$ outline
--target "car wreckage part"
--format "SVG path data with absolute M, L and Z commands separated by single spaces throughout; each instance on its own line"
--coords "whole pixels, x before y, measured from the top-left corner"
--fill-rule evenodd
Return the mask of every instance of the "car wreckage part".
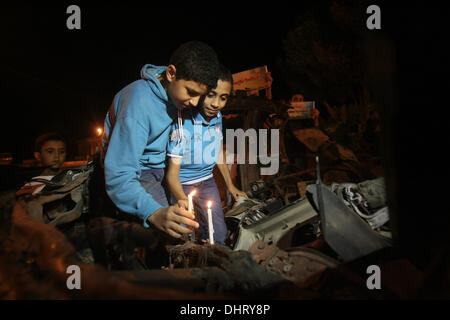
M 362 218 L 369 223 L 372 229 L 378 229 L 384 225 L 389 221 L 389 215 L 388 208 L 386 205 L 386 200 L 384 184 L 384 179 L 378 177 L 377 179 L 365 181 L 359 184 L 349 183 L 344 183 L 340 184 L 336 183 L 331 184 L 331 191 L 337 195 L 347 206 L 358 214 Z M 370 202 L 366 199 L 366 198 L 370 198 Z
M 233 250 L 248 250 L 253 243 L 258 240 L 264 241 L 270 244 L 275 244 L 288 232 L 294 227 L 300 224 L 305 224 L 311 222 L 318 217 L 317 213 L 311 205 L 306 197 L 304 197 L 283 207 L 281 201 L 275 201 L 269 204 L 254 202 L 254 205 L 247 210 L 239 214 L 235 215 L 233 211 L 226 213 L 225 220 L 231 233 L 229 236 Z
M 321 184 L 319 187 L 323 197 L 323 206 L 320 213 L 321 229 L 325 240 L 330 247 L 346 262 L 356 259 L 391 245 L 390 241 L 373 231 L 369 224 L 362 220 L 356 213 L 351 210 L 333 193 L 325 186 Z M 315 206 L 318 207 L 318 198 L 317 185 L 308 185 L 307 190 L 310 195 Z
M 46 185 L 44 189 L 36 195 L 26 193 L 22 194 L 20 189 L 15 195 L 24 199 L 27 211 L 33 220 L 55 226 L 68 223 L 80 218 L 82 214 L 86 214 L 89 210 L 89 182 L 94 170 L 94 166 L 92 162 L 89 164 L 75 168 L 67 169 L 55 176 L 50 181 L 42 179 L 33 179 L 30 181 L 37 181 Z
M 311 277 L 319 275 L 328 268 L 334 268 L 338 266 L 339 262 L 314 249 L 303 247 L 295 247 L 283 251 L 275 245 L 269 245 L 263 241 L 257 240 L 249 249 L 257 263 L 263 266 L 268 270 L 275 273 L 292 282 L 299 284 Z
M 109 271 L 97 264 L 93 265 L 84 263 L 77 258 L 75 249 L 63 234 L 53 226 L 35 221 L 28 214 L 24 201 L 20 200 L 15 203 L 11 218 L 11 225 L 8 237 L 3 244 L 5 250 L 0 255 L 0 296 L 9 299 L 164 299 L 208 299 L 221 298 L 217 295 L 207 295 L 200 291 L 192 292 L 186 284 L 182 281 L 168 288 L 161 286 L 156 274 L 153 284 L 148 277 L 145 284 L 136 282 L 132 272 L 117 272 Z M 68 290 L 66 283 L 70 274 L 67 273 L 67 268 L 72 265 L 78 265 L 81 271 L 81 290 Z M 171 277 L 165 270 L 158 270 L 161 276 Z M 206 282 L 200 278 L 195 276 L 197 285 Z M 194 275 L 185 281 L 192 283 Z
M 288 283 L 287 280 L 278 274 L 270 271 L 257 263 L 250 252 L 242 250 L 238 251 L 234 251 L 227 247 L 219 244 L 211 245 L 199 245 L 188 241 L 183 245 L 167 246 L 171 263 L 169 268 L 175 270 L 178 268 L 195 268 L 195 274 L 207 282 L 207 292 L 216 292 L 231 291 L 241 293 L 248 293 L 269 290 L 274 287 L 279 285 Z
M 207 275 L 209 291 L 223 291 L 231 290 L 241 292 L 249 292 L 272 288 L 275 286 L 290 283 L 297 285 L 308 284 L 317 280 L 321 273 L 329 268 L 334 268 L 339 265 L 337 261 L 313 249 L 300 247 L 291 248 L 287 250 L 282 250 L 274 245 L 269 245 L 263 241 L 257 240 L 248 251 L 244 250 L 235 251 L 221 245 L 200 245 L 189 243 L 168 247 L 172 261 L 171 268 L 202 268 L 197 270 L 197 274 L 203 278 Z

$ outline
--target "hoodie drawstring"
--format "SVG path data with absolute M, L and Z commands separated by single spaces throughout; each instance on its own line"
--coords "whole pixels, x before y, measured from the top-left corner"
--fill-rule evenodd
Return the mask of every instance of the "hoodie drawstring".
M 178 109 L 178 135 L 177 140 L 179 143 L 183 143 L 184 137 L 183 126 L 183 122 L 182 118 L 181 111 L 182 110 Z

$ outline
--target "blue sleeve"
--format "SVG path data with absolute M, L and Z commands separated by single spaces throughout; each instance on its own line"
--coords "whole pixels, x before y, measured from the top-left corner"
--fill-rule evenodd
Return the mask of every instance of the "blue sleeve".
M 222 144 L 223 140 L 223 129 L 222 118 L 221 116 L 218 123 L 219 129 L 217 133 L 218 138 L 221 144 Z
M 178 127 L 178 125 L 174 123 L 171 127 L 170 136 L 168 143 L 167 152 L 167 156 L 171 157 L 175 157 L 182 158 L 184 154 L 184 146 L 185 140 L 181 140 L 179 136 Z
M 107 193 L 111 199 L 119 209 L 127 213 L 135 215 L 142 219 L 144 227 L 150 227 L 147 223 L 147 218 L 157 210 L 162 208 L 142 186 L 139 181 L 140 171 L 140 167 L 139 160 L 146 146 L 151 123 L 147 117 L 137 117 L 136 114 L 142 114 L 142 107 L 152 108 L 148 104 L 143 106 L 132 99 L 130 101 L 124 101 L 121 110 L 126 110 L 128 114 L 118 114 L 117 119 L 111 134 L 105 159 L 105 180 Z

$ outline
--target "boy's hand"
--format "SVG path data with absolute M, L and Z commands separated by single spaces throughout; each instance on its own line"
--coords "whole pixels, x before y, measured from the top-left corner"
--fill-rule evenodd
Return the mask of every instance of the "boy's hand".
M 171 206 L 167 208 L 161 208 L 156 211 L 148 218 L 148 222 L 152 224 L 160 230 L 165 232 L 171 236 L 175 238 L 180 238 L 184 234 L 188 234 L 193 232 L 189 229 L 187 227 L 199 228 L 199 224 L 193 220 L 195 218 L 193 214 L 184 209 L 177 206 Z M 187 225 L 185 227 L 181 225 L 181 224 Z
M 248 197 L 246 193 L 238 189 L 234 186 L 233 186 L 228 189 L 228 190 L 231 194 L 236 202 L 237 201 L 238 201 L 239 196 L 246 197 L 244 198 L 248 199 Z
M 186 210 L 188 210 L 188 199 L 181 199 L 177 201 L 177 203 L 178 207 L 182 208 Z

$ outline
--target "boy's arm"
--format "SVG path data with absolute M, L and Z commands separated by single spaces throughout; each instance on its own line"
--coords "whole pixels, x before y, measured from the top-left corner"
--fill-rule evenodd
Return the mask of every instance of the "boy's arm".
M 155 201 L 151 195 L 147 193 L 140 183 L 138 178 L 139 166 L 139 159 L 145 147 L 148 133 L 148 128 L 144 126 L 136 120 L 130 117 L 123 117 L 118 119 L 112 132 L 105 159 L 105 177 L 106 191 L 111 199 L 119 209 L 125 212 L 139 216 L 143 221 L 145 227 L 148 227 L 147 218 L 158 209 L 163 207 Z
M 134 151 L 135 149 L 139 150 L 136 142 L 145 139 L 137 139 L 139 132 L 143 138 L 148 131 L 142 129 L 135 121 L 126 126 L 128 130 L 134 134 L 134 140 L 124 138 L 132 135 L 125 135 L 124 126 L 115 128 L 113 134 L 107 153 L 105 160 L 105 167 L 106 185 L 109 197 L 112 197 L 118 207 L 126 212 L 136 214 L 142 218 L 144 222 L 144 226 L 148 227 L 150 223 L 160 230 L 165 232 L 171 236 L 179 239 L 182 235 L 193 232 L 182 225 L 198 228 L 198 223 L 194 221 L 194 215 L 181 208 L 175 206 L 163 207 L 156 202 L 145 190 L 140 184 L 137 177 L 138 165 L 138 161 L 141 151 Z M 120 137 L 122 140 L 113 141 Z
M 245 192 L 242 191 L 236 188 L 233 183 L 230 174 L 228 167 L 225 160 L 223 152 L 223 148 L 221 146 L 219 153 L 219 158 L 218 156 L 219 161 L 217 162 L 217 166 L 223 177 L 227 188 L 228 190 L 236 201 L 237 201 L 239 196 L 242 196 L 248 199 L 248 197 Z
M 147 112 L 152 109 L 149 100 L 141 97 L 146 93 L 136 89 L 126 93 L 124 97 L 117 95 L 114 101 L 122 103 L 122 114 L 117 114 L 114 128 L 111 132 L 105 159 L 105 184 L 108 195 L 118 208 L 125 212 L 139 216 L 142 220 L 145 227 L 149 227 L 149 223 L 172 236 L 178 238 L 184 233 L 191 233 L 189 229 L 182 226 L 181 224 L 192 227 L 198 228 L 198 223 L 193 220 L 194 216 L 185 210 L 176 206 L 163 207 L 144 189 L 139 180 L 140 166 L 139 160 L 147 144 L 148 134 L 153 125 L 154 117 Z
M 181 163 L 182 158 L 178 157 L 170 157 L 169 162 L 167 174 L 167 181 L 170 190 L 176 199 L 179 205 L 184 208 L 187 209 L 188 204 L 187 200 L 188 198 L 185 194 L 179 179 L 179 175 Z

